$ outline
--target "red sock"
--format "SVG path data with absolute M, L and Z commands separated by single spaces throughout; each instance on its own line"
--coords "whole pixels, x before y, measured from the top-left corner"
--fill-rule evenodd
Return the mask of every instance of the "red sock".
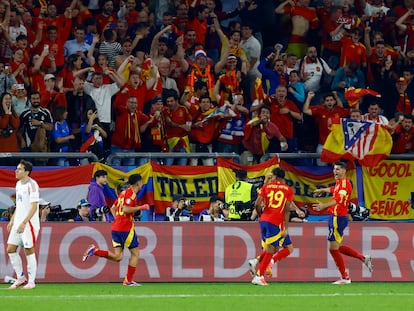
M 343 245 L 341 246 L 340 246 L 339 250 L 342 254 L 359 259 L 359 260 L 364 261 L 365 257 L 365 256 L 348 246 Z
M 259 261 L 260 263 L 263 259 L 263 257 L 265 253 L 264 249 L 262 252 L 257 258 Z
M 106 258 L 108 257 L 108 253 L 110 253 L 106 250 L 101 250 L 99 249 L 95 251 L 94 255 L 99 256 L 97 257 L 102 257 Z
M 128 265 L 127 275 L 126 278 L 128 282 L 131 282 L 133 280 L 133 276 L 136 270 L 136 267 L 135 267 Z
M 331 255 L 333 258 L 338 268 L 343 279 L 349 279 L 349 277 L 347 273 L 346 272 L 344 261 L 342 256 L 339 250 L 329 250 Z
M 283 249 L 279 251 L 272 257 L 275 263 L 276 262 L 281 261 L 283 259 L 289 256 L 290 254 L 290 250 L 287 248 L 283 248 Z
M 264 275 L 265 271 L 271 260 L 272 256 L 272 254 L 266 251 L 264 251 L 262 258 L 262 260 L 260 261 L 257 273 L 260 276 Z

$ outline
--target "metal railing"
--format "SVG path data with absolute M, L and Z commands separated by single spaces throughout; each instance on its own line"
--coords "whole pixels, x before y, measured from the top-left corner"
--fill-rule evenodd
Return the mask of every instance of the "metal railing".
M 163 152 L 150 152 L 146 153 L 138 152 L 130 152 L 126 153 L 114 153 L 109 155 L 106 161 L 108 165 L 111 165 L 113 159 L 118 158 L 124 159 L 125 158 L 146 158 L 150 160 L 153 159 L 177 158 L 219 158 L 217 157 L 236 159 L 240 162 L 241 156 L 235 153 L 219 153 L 215 152 L 211 153 L 189 153 L 167 152 L 169 153 Z
M 94 153 L 87 152 L 83 153 L 77 152 L 15 152 L 9 153 L 0 153 L 0 159 L 5 158 L 15 158 L 26 159 L 30 158 L 33 159 L 56 158 L 69 158 L 82 159 L 86 158 L 91 159 L 92 162 L 98 162 L 99 160 Z
M 220 157 L 224 158 L 237 159 L 240 164 L 241 157 L 239 154 L 233 153 L 219 153 L 215 152 L 211 153 L 179 153 L 149 152 L 147 153 L 135 152 L 129 153 L 114 153 L 109 155 L 106 162 L 110 166 L 114 158 L 142 158 L 155 159 L 176 158 L 180 158 L 184 157 L 189 158 L 216 158 Z M 60 153 L 54 152 L 10 152 L 12 153 L 4 152 L 0 154 L 0 159 L 5 158 L 13 158 L 26 159 L 30 158 L 34 159 L 53 158 L 51 159 L 63 158 L 82 159 L 87 158 L 91 160 L 91 162 L 98 162 L 99 160 L 95 154 L 88 152 L 84 153 L 74 152 L 64 152 Z M 277 156 L 281 159 L 317 159 L 320 157 L 320 153 L 271 153 L 270 157 Z M 391 154 L 386 158 L 390 160 L 414 160 L 414 154 Z

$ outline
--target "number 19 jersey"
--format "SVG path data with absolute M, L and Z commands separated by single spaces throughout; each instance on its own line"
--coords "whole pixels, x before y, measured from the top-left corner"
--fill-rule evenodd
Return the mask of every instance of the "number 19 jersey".
M 284 225 L 284 214 L 285 205 L 287 201 L 292 201 L 294 193 L 292 189 L 282 181 L 276 181 L 264 185 L 260 190 L 258 195 L 262 198 L 264 206 L 262 213 L 260 217 L 260 221 L 266 221 L 271 223 L 277 226 Z

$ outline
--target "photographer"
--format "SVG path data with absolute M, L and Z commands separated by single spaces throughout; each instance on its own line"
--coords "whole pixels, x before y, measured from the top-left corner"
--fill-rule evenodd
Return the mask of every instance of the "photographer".
M 104 188 L 108 181 L 107 182 L 108 175 L 107 171 L 103 170 L 98 170 L 93 174 L 94 179 L 91 183 L 88 190 L 87 200 L 91 205 L 89 217 L 96 218 L 95 211 L 98 210 L 99 215 L 103 207 L 106 211 L 101 221 L 113 222 L 114 218 L 109 209 L 106 202 L 104 192 Z
M 228 219 L 232 221 L 249 221 L 254 220 L 257 216 L 257 214 L 253 207 L 254 202 L 256 201 L 257 195 L 257 189 L 251 183 L 247 182 L 247 170 L 238 170 L 235 172 L 236 176 L 236 182 L 228 186 L 225 191 L 225 200 L 229 207 Z
M 90 214 L 90 211 L 91 205 L 86 199 L 82 199 L 78 202 L 77 207 L 78 214 L 74 219 L 74 221 L 77 222 L 81 222 L 81 221 L 85 222 L 91 221 L 95 221 L 95 217 L 94 219 Z
M 227 220 L 228 213 L 229 209 L 228 205 L 224 202 L 224 200 L 225 199 L 215 195 L 210 198 L 210 205 L 208 209 L 203 210 L 200 214 L 199 221 L 222 221 Z
M 40 198 L 39 201 L 39 214 L 40 220 L 41 222 L 45 222 L 48 220 L 48 216 L 50 213 L 50 207 L 51 203 L 47 201 L 42 198 Z
M 173 198 L 172 202 L 172 206 L 166 210 L 166 220 L 169 221 L 193 221 L 194 219 L 192 212 L 192 209 L 196 201 L 192 200 L 186 200 L 185 198 L 180 195 L 174 195 Z

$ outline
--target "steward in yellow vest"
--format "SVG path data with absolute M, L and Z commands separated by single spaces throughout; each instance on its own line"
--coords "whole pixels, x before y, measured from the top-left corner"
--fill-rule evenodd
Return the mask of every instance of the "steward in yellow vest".
M 247 172 L 244 170 L 237 170 L 236 173 L 236 182 L 228 186 L 225 191 L 225 201 L 229 206 L 229 210 L 228 219 L 234 221 L 249 221 L 252 214 L 254 203 L 257 197 L 257 191 L 255 187 L 251 184 L 245 181 L 247 178 Z

